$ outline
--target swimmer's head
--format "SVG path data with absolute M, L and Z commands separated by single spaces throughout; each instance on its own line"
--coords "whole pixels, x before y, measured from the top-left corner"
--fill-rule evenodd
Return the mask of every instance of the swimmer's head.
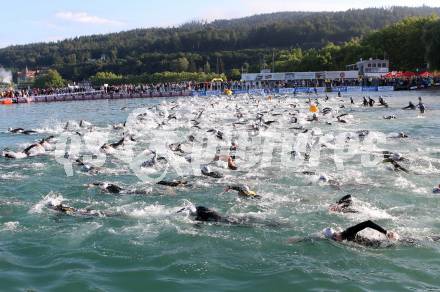
M 335 230 L 329 227 L 328 227 L 324 229 L 323 232 L 324 237 L 330 239 L 334 236 L 336 232 L 335 231 Z
M 181 213 L 184 212 L 189 214 L 190 215 L 196 215 L 197 213 L 197 208 L 192 204 L 190 204 L 190 205 L 183 208 L 178 211 L 177 212 L 177 213 Z
M 207 173 L 211 172 L 211 170 L 209 166 L 208 165 L 204 165 L 201 169 L 201 171 Z
M 403 156 L 399 153 L 393 153 L 392 158 L 395 160 L 400 160 L 402 157 Z
M 330 204 L 329 211 L 334 212 L 341 212 L 341 208 L 342 210 L 341 206 L 340 206 L 337 204 L 332 204 L 331 206 Z

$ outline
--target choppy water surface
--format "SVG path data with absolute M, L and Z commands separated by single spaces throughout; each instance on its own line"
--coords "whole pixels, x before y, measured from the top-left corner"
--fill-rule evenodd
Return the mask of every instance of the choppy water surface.
M 0 149 L 21 150 L 33 142 L 49 135 L 60 135 L 66 122 L 86 120 L 96 126 L 90 135 L 109 135 L 109 141 L 115 142 L 127 131 L 137 139 L 130 148 L 136 153 L 159 144 L 170 137 L 181 143 L 192 133 L 201 144 L 204 137 L 212 138 L 211 127 L 227 134 L 235 129 L 240 139 L 239 147 L 248 147 L 237 160 L 238 171 L 230 171 L 221 164 L 212 167 L 226 174 L 222 179 L 207 178 L 192 172 L 183 156 L 168 157 L 174 166 L 179 166 L 191 185 L 177 188 L 162 187 L 139 179 L 123 159 L 129 150 L 124 147 L 109 155 L 98 174 L 88 173 L 73 165 L 74 176 L 68 177 L 51 152 L 46 155 L 18 160 L 0 159 L 0 272 L 1 290 L 8 291 L 32 289 L 36 291 L 126 291 L 130 290 L 165 291 L 219 291 L 223 290 L 272 291 L 336 289 L 353 290 L 427 290 L 440 288 L 440 243 L 425 240 L 425 236 L 440 234 L 438 214 L 440 197 L 432 193 L 432 188 L 440 183 L 440 92 L 409 93 L 399 92 L 386 95 L 390 108 L 366 108 L 359 106 L 362 96 L 354 96 L 357 105 L 351 106 L 347 97 L 342 100 L 333 96 L 326 102 L 321 98 L 320 110 L 328 106 L 341 113 L 349 113 L 346 124 L 334 122 L 335 112 L 313 123 L 305 122 L 309 113 L 305 97 L 282 96 L 269 101 L 266 97 L 241 96 L 236 98 L 185 98 L 167 101 L 156 99 L 96 101 L 17 105 L 0 108 Z M 267 144 L 248 139 L 248 129 L 259 112 L 264 114 L 264 121 L 277 121 L 253 136 L 274 140 L 283 133 L 293 139 L 302 131 L 291 129 L 300 125 L 290 123 L 294 112 L 305 129 L 315 128 L 315 136 L 362 130 L 382 132 L 388 135 L 403 131 L 409 135 L 409 139 L 388 139 L 374 148 L 360 147 L 357 155 L 345 160 L 344 169 L 337 170 L 332 159 L 333 149 L 323 149 L 317 166 L 282 167 L 294 144 L 275 143 L 271 157 L 248 169 L 240 166 L 248 165 L 267 148 Z M 394 245 L 390 247 L 370 248 L 319 240 L 288 244 L 288 237 L 302 237 L 317 233 L 327 226 L 344 228 L 367 219 L 372 219 L 386 228 L 418 240 L 416 245 Z M 175 214 L 188 202 L 216 209 L 221 214 L 250 219 L 251 224 L 240 226 L 220 224 L 197 224 L 185 214 Z M 378 153 L 382 150 L 397 151 L 409 159 L 409 174 L 391 171 L 385 164 L 367 168 L 361 166 L 361 154 Z M 100 210 L 117 216 L 88 217 L 60 215 L 45 206 L 60 202 L 73 207 Z M 85 186 L 96 181 L 106 181 L 146 192 L 142 195 L 111 195 Z M 347 193 L 353 194 L 361 213 L 347 215 L 328 213 L 328 206 Z M 261 200 L 240 199 L 235 192 L 222 193 L 226 186 L 232 183 L 246 183 L 261 196 Z M 124 122 L 135 109 L 148 108 L 155 113 L 154 119 L 136 119 L 129 129 L 113 130 L 112 125 Z M 411 100 L 416 104 L 418 95 L 422 95 L 428 110 L 423 117 L 416 111 L 406 112 L 399 110 Z M 8 126 L 37 130 L 39 134 L 29 136 L 7 133 Z M 338 181 L 339 188 L 318 180 L 320 175 Z M 166 175 L 166 179 L 176 179 L 180 174 L 173 167 Z M 88 132 L 72 122 L 70 132 Z M 198 129 L 192 120 L 203 110 Z M 207 152 L 203 162 L 208 164 L 215 153 Z M 383 115 L 397 115 L 396 120 L 383 120 Z M 302 174 L 304 170 L 317 172 L 316 177 Z M 218 145 L 227 148 L 230 144 L 214 139 Z M 152 168 L 146 174 L 159 174 L 160 169 Z

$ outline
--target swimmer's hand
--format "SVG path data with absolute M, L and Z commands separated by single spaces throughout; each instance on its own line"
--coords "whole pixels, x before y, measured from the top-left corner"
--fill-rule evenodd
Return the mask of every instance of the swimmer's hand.
M 399 235 L 396 233 L 392 231 L 388 231 L 386 235 L 389 240 L 396 241 L 399 239 Z

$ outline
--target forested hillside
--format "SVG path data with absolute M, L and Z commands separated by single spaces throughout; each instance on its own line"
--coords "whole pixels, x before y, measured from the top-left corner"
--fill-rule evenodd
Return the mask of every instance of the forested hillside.
M 176 28 L 163 28 L 141 29 L 118 33 L 80 37 L 53 43 L 43 43 L 9 47 L 0 50 L 0 65 L 16 70 L 26 67 L 33 68 L 50 67 L 59 71 L 64 78 L 76 81 L 88 78 L 98 72 L 111 72 L 122 75 L 138 75 L 149 73 L 169 71 L 182 72 L 214 72 L 231 74 L 233 69 L 255 71 L 266 66 L 272 67 L 272 55 L 275 54 L 277 70 L 316 70 L 337 69 L 362 57 L 389 57 L 395 66 L 404 65 L 405 69 L 413 69 L 427 64 L 429 57 L 438 58 L 434 51 L 435 45 L 430 40 L 438 37 L 433 26 L 436 21 L 432 15 L 440 15 L 440 8 L 421 7 L 417 8 L 395 7 L 390 9 L 375 8 L 360 10 L 350 10 L 343 12 L 286 12 L 260 15 L 232 20 L 220 20 L 209 23 L 189 23 Z M 397 28 L 374 32 L 411 16 L 425 16 L 420 20 L 408 19 L 415 28 L 408 32 L 399 30 L 400 37 L 405 37 L 407 33 L 411 33 L 412 39 L 387 39 L 385 43 L 381 38 L 390 37 L 386 33 L 397 33 Z M 411 48 L 411 53 L 422 52 L 416 57 L 402 53 L 402 44 L 391 44 L 396 41 L 406 42 Z M 415 42 L 422 39 L 430 47 L 414 50 Z M 408 58 L 408 63 L 403 62 L 401 58 Z

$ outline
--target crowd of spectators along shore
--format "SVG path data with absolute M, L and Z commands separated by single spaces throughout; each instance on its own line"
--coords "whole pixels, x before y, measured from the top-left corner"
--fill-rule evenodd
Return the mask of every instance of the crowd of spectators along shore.
M 37 96 L 48 95 L 52 95 L 69 94 L 86 92 L 86 88 L 79 88 L 66 87 L 64 88 L 56 88 L 40 89 L 36 88 L 30 89 L 9 89 L 1 90 L 0 88 L 0 98 L 9 98 L 26 97 Z
M 319 80 L 278 81 L 239 81 L 217 82 L 196 82 L 192 81 L 184 82 L 174 82 L 164 83 L 135 85 L 131 84 L 104 86 L 97 88 L 90 88 L 74 87 L 41 89 L 15 90 L 0 90 L 0 98 L 12 98 L 50 95 L 71 94 L 79 94 L 98 90 L 107 93 L 131 94 L 138 93 L 149 94 L 173 92 L 180 92 L 212 90 L 223 90 L 227 89 L 238 90 L 263 89 L 269 89 L 293 87 L 321 87 L 356 86 L 393 86 L 397 89 L 408 89 L 413 86 L 424 87 L 434 84 L 440 84 L 440 77 L 431 78 L 417 77 L 415 78 L 404 78 L 386 79 L 338 80 L 331 81 Z

